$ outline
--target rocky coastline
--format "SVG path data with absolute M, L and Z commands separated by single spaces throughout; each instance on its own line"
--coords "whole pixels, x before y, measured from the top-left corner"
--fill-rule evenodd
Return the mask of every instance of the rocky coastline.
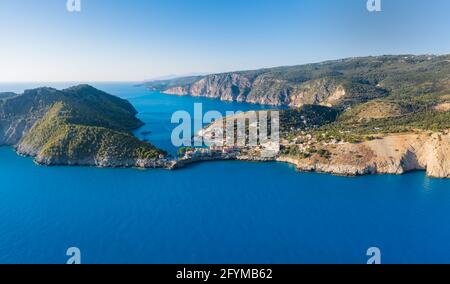
M 434 178 L 450 178 L 450 142 L 450 133 L 414 133 L 392 134 L 376 140 L 359 143 L 342 143 L 330 146 L 326 149 L 331 153 L 329 157 L 323 157 L 318 154 L 305 158 L 280 154 L 274 157 L 264 157 L 249 149 L 240 149 L 233 153 L 207 150 L 194 150 L 181 159 L 177 161 L 171 169 L 178 169 L 194 163 L 216 160 L 231 160 L 257 162 L 279 162 L 293 164 L 300 172 L 311 172 L 326 173 L 341 176 L 357 176 L 379 174 L 388 174 L 399 175 L 414 171 L 425 171 L 428 176 Z
M 176 159 L 167 158 L 151 159 L 133 159 L 91 158 L 76 161 L 72 160 L 56 159 L 38 155 L 34 155 L 32 150 L 16 147 L 17 153 L 22 156 L 33 157 L 36 164 L 43 166 L 85 166 L 105 168 L 126 168 L 175 170 L 185 168 L 194 163 L 231 160 L 253 162 L 280 162 L 294 165 L 298 171 L 324 173 L 341 176 L 357 176 L 379 174 L 390 174 L 399 175 L 413 171 L 425 171 L 429 177 L 438 178 L 450 178 L 450 138 L 450 134 L 438 133 L 431 134 L 423 133 L 419 134 L 409 133 L 389 135 L 377 140 L 354 144 L 350 143 L 342 143 L 328 148 L 332 156 L 326 158 L 316 155 L 306 158 L 296 157 L 282 154 L 272 157 L 264 157 L 253 151 L 244 148 L 231 151 L 204 148 L 196 149 L 186 153 L 184 157 Z

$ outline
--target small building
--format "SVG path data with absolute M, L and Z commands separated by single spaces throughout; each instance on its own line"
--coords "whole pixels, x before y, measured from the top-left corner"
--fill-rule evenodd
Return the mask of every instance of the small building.
M 226 146 L 228 147 L 223 147 L 222 152 L 225 154 L 230 154 L 235 153 L 240 151 L 240 148 L 235 146 Z

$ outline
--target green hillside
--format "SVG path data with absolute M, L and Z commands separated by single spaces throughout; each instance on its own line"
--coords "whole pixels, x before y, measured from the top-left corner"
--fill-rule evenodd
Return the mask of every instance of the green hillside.
M 281 128 L 285 130 L 301 129 L 305 120 L 300 118 L 308 105 L 325 106 L 328 108 L 315 109 L 314 117 L 328 117 L 331 108 L 335 115 L 333 120 L 327 119 L 325 123 L 319 123 L 325 135 L 346 136 L 357 141 L 360 137 L 380 133 L 413 131 L 417 129 L 440 131 L 450 128 L 450 55 L 396 55 L 394 56 L 359 57 L 303 65 L 216 74 L 200 77 L 181 78 L 162 82 L 148 82 L 147 87 L 160 90 L 169 94 L 201 96 L 225 100 L 240 101 L 272 105 L 287 105 L 291 107 L 291 111 L 283 111 Z
M 244 71 L 216 74 L 200 77 L 182 78 L 164 81 L 148 82 L 146 87 L 169 93 L 186 94 L 238 101 L 242 101 L 273 105 L 288 105 L 292 107 L 298 107 L 305 104 L 315 104 L 331 106 L 342 109 L 376 99 L 386 99 L 407 102 L 416 108 L 425 102 L 431 104 L 436 103 L 441 100 L 442 96 L 450 94 L 450 55 L 437 56 L 431 55 L 399 55 L 397 56 L 384 56 L 351 58 L 297 66 L 270 68 L 251 71 Z
M 147 143 L 141 141 L 132 135 L 130 131 L 143 125 L 141 121 L 135 117 L 136 111 L 129 102 L 105 93 L 87 85 L 81 85 L 60 91 L 49 88 L 42 88 L 25 91 L 23 95 L 11 97 L 0 102 L 0 116 L 4 117 L 6 122 L 10 122 L 9 127 L 21 124 L 16 121 L 31 121 L 29 129 L 25 128 L 24 134 L 15 146 L 20 154 L 36 157 L 37 162 L 48 164 L 91 164 L 97 161 L 109 161 L 113 164 L 131 160 L 144 159 L 157 159 L 166 153 Z

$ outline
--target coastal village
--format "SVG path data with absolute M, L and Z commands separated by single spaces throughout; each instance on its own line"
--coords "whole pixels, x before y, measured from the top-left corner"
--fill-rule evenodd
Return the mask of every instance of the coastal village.
M 278 156 L 280 147 L 278 143 L 268 142 L 268 143 L 254 147 L 248 146 L 243 147 L 235 146 L 214 146 L 198 148 L 189 148 L 184 152 L 183 156 L 179 158 L 173 168 L 179 168 L 192 163 L 204 161 L 221 160 L 236 160 L 259 161 L 274 161 Z
M 230 144 L 224 136 L 224 129 L 220 121 L 215 122 L 201 130 L 197 133 L 196 137 L 201 138 L 204 143 L 210 146 L 197 147 L 186 147 L 181 150 L 175 168 L 184 166 L 188 164 L 202 161 L 221 160 L 261 161 L 277 161 L 282 155 L 291 153 L 293 154 L 308 157 L 315 153 L 319 153 L 320 156 L 328 157 L 330 155 L 326 148 L 333 147 L 345 143 L 331 137 L 321 137 L 319 139 L 311 134 L 308 127 L 312 127 L 305 117 L 302 116 L 302 127 L 293 129 L 290 129 L 290 133 L 297 133 L 290 137 L 284 137 L 276 140 L 266 139 L 264 142 L 258 141 L 257 145 L 247 145 L 250 143 L 238 143 L 236 137 L 232 146 Z M 259 131 L 257 123 L 249 124 L 247 130 L 256 133 Z M 244 113 L 234 117 L 235 120 L 240 116 L 244 116 L 249 115 Z M 237 130 L 241 135 L 246 131 L 243 130 Z M 248 139 L 249 133 L 244 135 Z M 219 139 L 216 137 L 224 137 Z

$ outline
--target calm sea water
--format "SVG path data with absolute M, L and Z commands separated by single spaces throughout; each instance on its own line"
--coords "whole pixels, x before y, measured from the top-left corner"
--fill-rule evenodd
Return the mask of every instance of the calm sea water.
M 290 165 L 275 163 L 217 162 L 198 164 L 180 171 L 55 167 L 50 168 L 35 166 L 31 159 L 19 157 L 9 147 L 0 147 L 0 263 L 66 263 L 66 248 L 74 246 L 81 249 L 83 263 L 363 263 L 367 262 L 366 249 L 374 246 L 381 249 L 383 263 L 435 263 L 450 262 L 450 181 L 426 178 L 423 173 L 413 173 L 402 176 L 374 176 L 351 178 L 297 172 Z M 228 110 L 244 110 L 260 107 L 244 104 L 226 103 L 212 100 L 174 97 L 151 92 L 125 84 L 93 84 L 98 88 L 129 99 L 139 111 L 139 117 L 148 123 L 143 129 L 154 132 L 146 138 L 160 146 L 172 151 L 170 140 L 170 116 L 174 110 L 193 110 L 193 102 L 202 101 L 205 109 Z M 36 85 L 0 85 L 0 91 L 19 91 Z M 59 84 L 54 87 L 64 87 L 71 84 Z

